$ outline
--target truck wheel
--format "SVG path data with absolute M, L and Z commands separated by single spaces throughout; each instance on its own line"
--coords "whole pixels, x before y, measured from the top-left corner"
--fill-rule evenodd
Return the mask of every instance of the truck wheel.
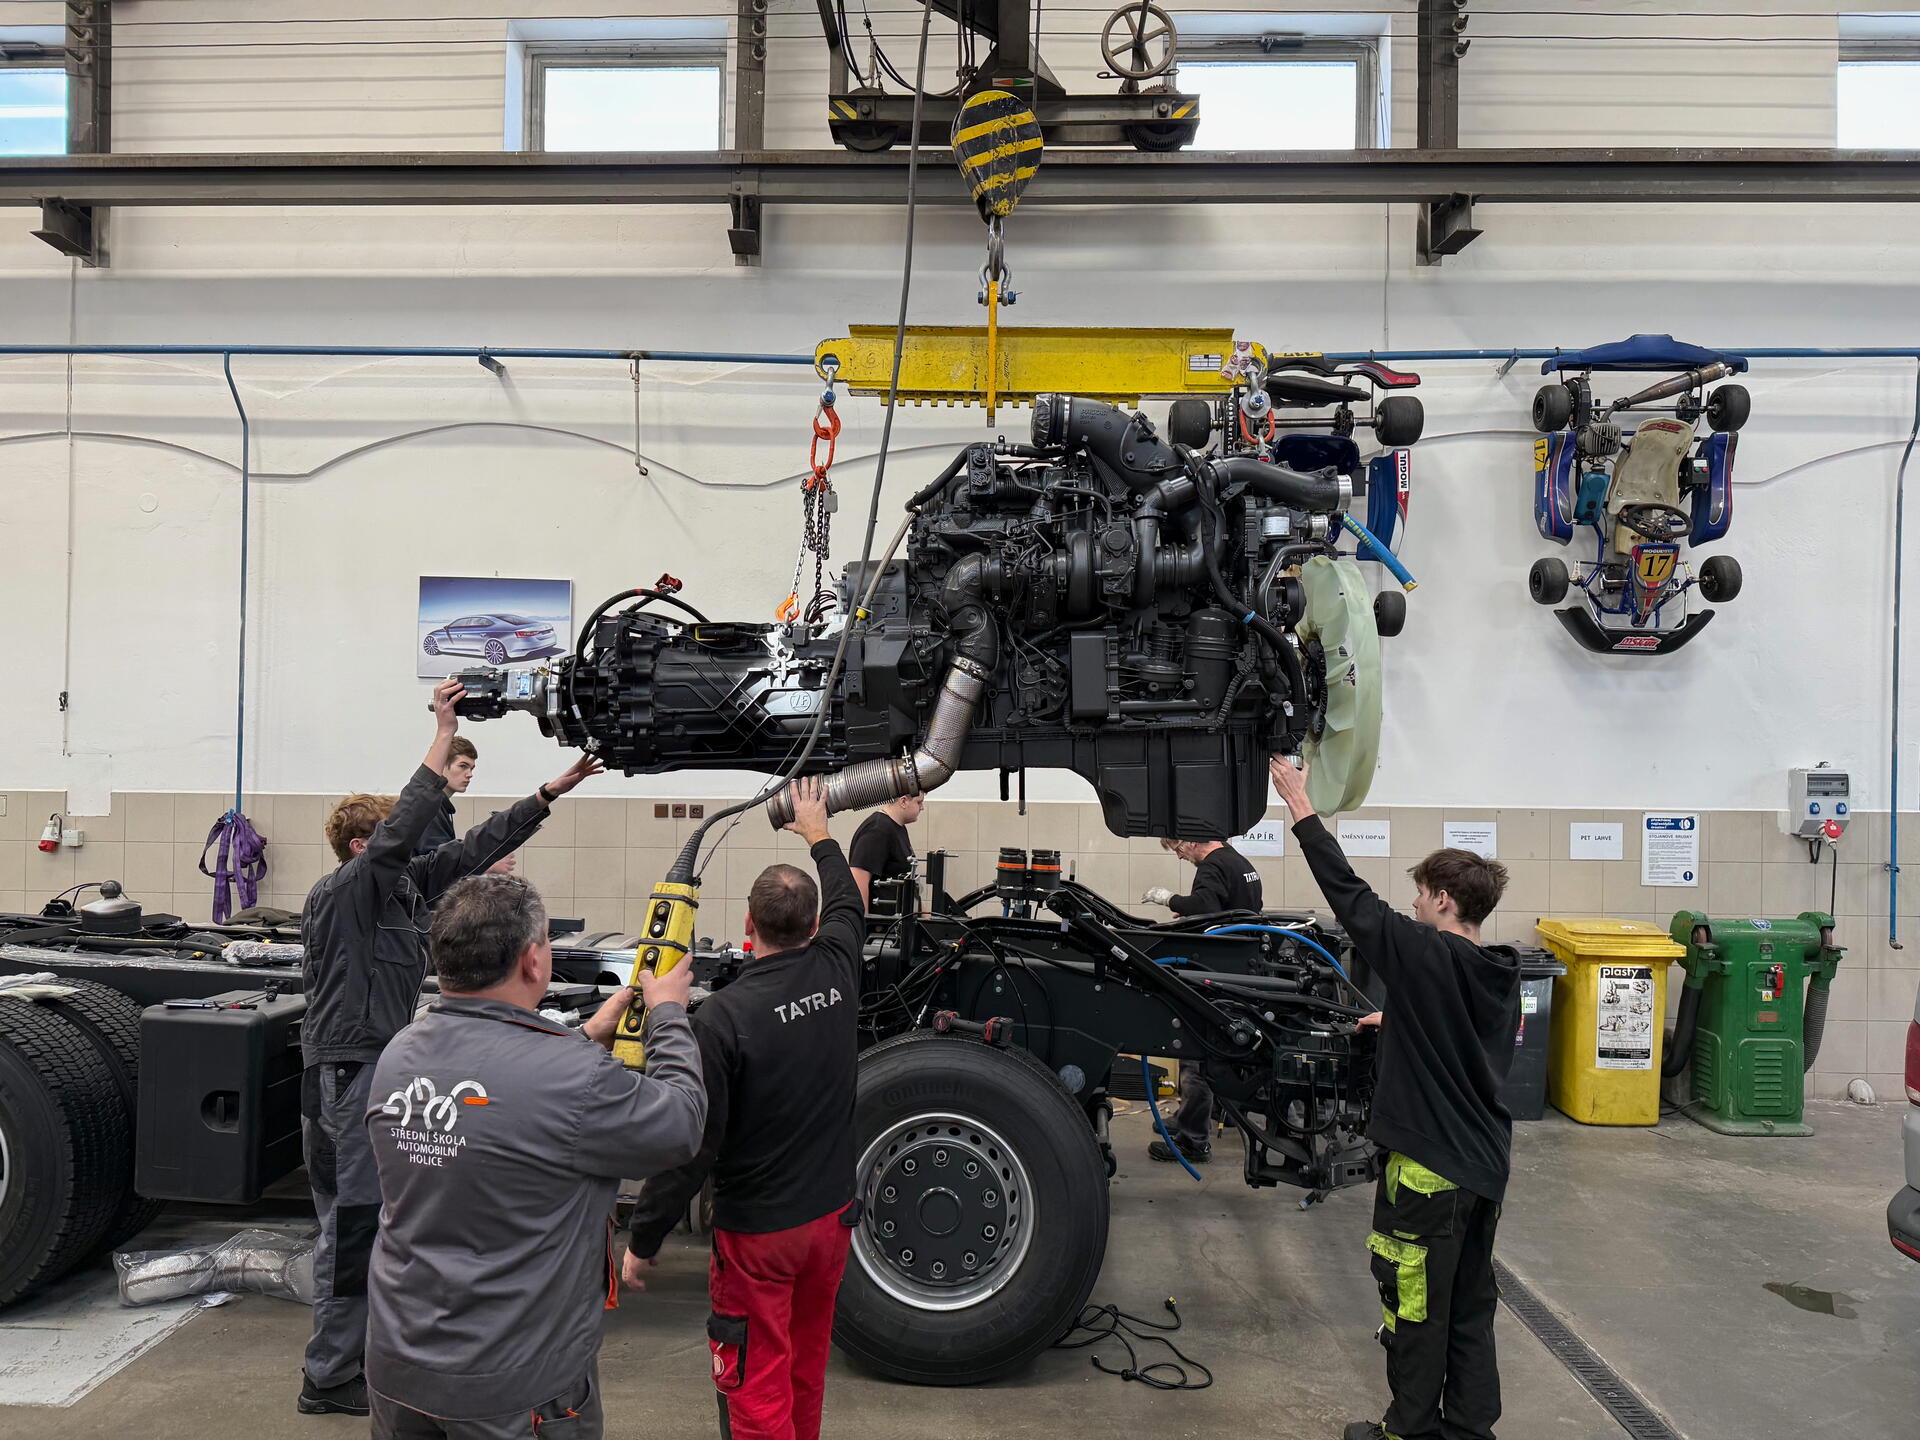
M 1532 404 L 1532 423 L 1536 431 L 1550 434 L 1564 429 L 1571 421 L 1573 410 L 1572 394 L 1565 384 L 1548 384 L 1537 391 Z
M 137 1113 L 140 1048 L 140 1006 L 120 992 L 96 982 L 63 979 L 60 983 L 74 992 L 69 995 L 39 1000 L 41 1007 L 62 1017 L 91 1040 L 112 1073 L 129 1122 L 129 1134 L 138 1137 L 134 1119 Z M 141 1197 L 133 1191 L 136 1144 L 130 1144 L 126 1154 L 126 1172 L 116 1211 L 101 1242 L 102 1251 L 114 1249 L 146 1228 L 158 1215 L 165 1202 Z
M 1715 603 L 1730 601 L 1738 596 L 1742 588 L 1743 574 L 1738 561 L 1731 556 L 1715 555 L 1705 560 L 1702 566 L 1699 583 L 1703 598 Z
M 5 1305 L 54 1280 L 96 1252 L 118 1210 L 122 1175 L 130 1168 L 132 1148 L 129 1117 L 108 1062 L 66 1020 L 29 1000 L 0 998 L 0 1305 Z
M 1565 598 L 1571 582 L 1565 563 L 1557 558 L 1549 557 L 1535 561 L 1529 572 L 1529 587 L 1532 600 L 1543 605 L 1553 605 Z
M 864 1206 L 838 1302 L 834 1340 L 849 1356 L 884 1376 L 921 1384 L 962 1385 L 993 1380 L 1025 1365 L 1067 1333 L 1090 1294 L 1104 1258 L 1109 1216 L 1106 1168 L 1086 1117 L 1050 1071 L 1029 1054 L 921 1032 L 887 1041 L 861 1055 L 855 1111 L 856 1195 Z

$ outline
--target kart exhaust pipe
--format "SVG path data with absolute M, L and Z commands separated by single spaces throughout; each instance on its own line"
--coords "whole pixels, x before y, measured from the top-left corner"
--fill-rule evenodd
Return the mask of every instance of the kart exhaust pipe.
M 1700 386 L 1715 382 L 1736 372 L 1726 362 L 1715 362 L 1709 365 L 1657 383 L 1635 394 L 1613 402 L 1610 413 L 1682 394 Z

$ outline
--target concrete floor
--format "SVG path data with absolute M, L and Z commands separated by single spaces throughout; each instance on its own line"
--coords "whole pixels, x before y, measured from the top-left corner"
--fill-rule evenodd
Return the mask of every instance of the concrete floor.
M 1818 1106 L 1813 1140 L 1735 1141 L 1672 1117 L 1657 1130 L 1589 1130 L 1556 1117 L 1521 1127 L 1499 1250 L 1506 1262 L 1690 1440 L 1895 1440 L 1920 1430 L 1920 1270 L 1886 1243 L 1882 1211 L 1899 1182 L 1898 1107 Z M 1148 1315 L 1171 1293 L 1187 1321 L 1182 1345 L 1216 1372 L 1210 1391 L 1160 1394 L 1092 1371 L 1086 1351 L 1050 1353 L 1019 1379 L 964 1392 L 914 1389 L 863 1377 L 836 1358 L 829 1384 L 827 1433 L 839 1440 L 891 1440 L 910 1431 L 923 1440 L 1023 1440 L 1127 1431 L 1159 1437 L 1242 1436 L 1324 1440 L 1346 1419 L 1378 1416 L 1386 1399 L 1380 1353 L 1370 1336 L 1378 1313 L 1362 1247 L 1370 1200 L 1350 1192 L 1304 1214 L 1284 1195 L 1246 1190 L 1231 1159 L 1204 1172 L 1204 1184 L 1140 1158 L 1146 1122 L 1136 1115 L 1115 1125 L 1123 1156 L 1107 1267 L 1094 1299 Z M 292 1406 L 308 1312 L 290 1304 L 253 1297 L 193 1316 L 69 1408 L 0 1408 L 0 1434 L 181 1440 L 240 1433 L 266 1440 L 364 1436 L 365 1421 L 298 1417 Z M 704 1343 L 704 1248 L 676 1236 L 648 1294 L 630 1296 L 609 1320 L 602 1367 L 614 1435 L 667 1440 L 716 1434 Z M 1508 1438 L 1616 1440 L 1624 1433 L 1503 1309 L 1499 1329 Z M 206 1228 L 209 1211 L 166 1216 L 149 1240 Z M 297 1206 L 259 1214 L 268 1223 L 298 1220 Z M 62 1292 L 77 1297 L 101 1282 L 76 1276 Z M 7 1372 L 5 1319 L 0 1321 L 0 1382 Z

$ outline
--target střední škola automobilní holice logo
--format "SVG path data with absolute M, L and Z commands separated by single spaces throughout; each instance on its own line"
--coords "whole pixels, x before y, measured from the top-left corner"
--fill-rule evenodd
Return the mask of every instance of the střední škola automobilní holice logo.
M 447 1095 L 439 1095 L 432 1078 L 416 1077 L 404 1089 L 393 1092 L 382 1107 L 382 1113 L 398 1118 L 400 1128 L 410 1127 L 414 1122 L 417 1106 L 420 1122 L 424 1127 L 449 1132 L 454 1129 L 459 1116 L 458 1105 L 484 1106 L 491 1102 L 483 1086 L 476 1080 L 463 1080 L 454 1085 Z

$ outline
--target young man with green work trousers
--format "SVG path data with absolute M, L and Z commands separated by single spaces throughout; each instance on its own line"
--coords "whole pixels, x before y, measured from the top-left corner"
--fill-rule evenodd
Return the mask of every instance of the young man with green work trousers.
M 1490 1440 L 1501 1411 L 1493 1325 L 1498 1296 L 1492 1265 L 1493 1241 L 1509 1172 L 1512 1119 L 1499 1098 L 1512 1062 L 1519 1019 L 1519 959 L 1513 948 L 1481 944 L 1481 925 L 1500 899 L 1508 877 L 1503 866 L 1463 850 L 1439 849 L 1413 868 L 1416 896 L 1411 920 L 1392 909 L 1355 874 L 1308 799 L 1305 770 L 1276 755 L 1269 769 L 1316 882 L 1359 953 L 1386 985 L 1369 1136 L 1386 1154 L 1368 1244 L 1384 1307 L 1383 1341 L 1392 1401 L 1382 1421 L 1349 1423 L 1344 1440 Z

